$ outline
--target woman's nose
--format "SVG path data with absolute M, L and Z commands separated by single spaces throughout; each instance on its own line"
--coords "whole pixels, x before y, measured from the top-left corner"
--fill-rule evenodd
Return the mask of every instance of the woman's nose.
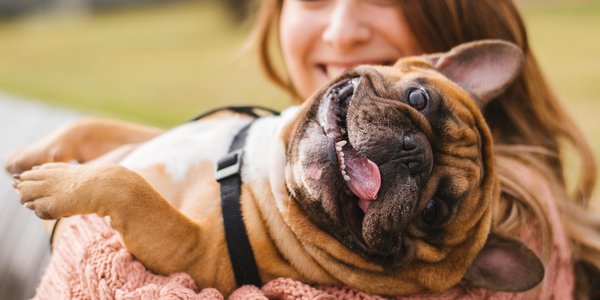
M 368 18 L 363 18 L 360 12 L 360 1 L 354 0 L 335 0 L 329 16 L 329 20 L 322 35 L 322 39 L 329 44 L 341 51 L 346 51 L 357 45 L 363 44 L 369 40 L 371 33 L 368 24 Z

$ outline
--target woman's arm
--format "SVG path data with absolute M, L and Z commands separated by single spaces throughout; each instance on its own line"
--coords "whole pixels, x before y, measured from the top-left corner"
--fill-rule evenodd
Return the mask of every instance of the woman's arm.
M 150 139 L 165 131 L 159 128 L 128 122 L 92 117 L 86 117 L 65 125 L 49 136 L 38 142 L 14 152 L 7 160 L 5 168 L 10 174 L 17 174 L 30 169 L 34 166 L 49 162 L 66 162 L 75 160 L 81 163 L 88 162 L 122 146 L 130 144 L 136 144 Z

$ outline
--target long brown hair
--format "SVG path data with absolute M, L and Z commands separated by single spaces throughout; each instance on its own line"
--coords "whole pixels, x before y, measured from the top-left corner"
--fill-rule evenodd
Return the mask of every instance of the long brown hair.
M 590 282 L 594 269 L 600 270 L 600 217 L 585 209 L 592 196 L 596 180 L 597 169 L 593 153 L 579 128 L 568 115 L 547 83 L 529 46 L 524 23 L 512 0 L 438 0 L 434 1 L 412 0 L 397 0 L 401 6 L 403 15 L 419 42 L 424 53 L 444 52 L 461 43 L 482 39 L 502 39 L 519 45 L 525 54 L 525 66 L 522 74 L 504 94 L 500 96 L 485 109 L 484 115 L 493 133 L 498 155 L 516 158 L 531 168 L 536 168 L 553 191 L 553 200 L 561 212 L 576 264 L 578 298 L 600 291 L 591 291 L 594 287 L 599 290 L 598 285 Z M 274 63 L 273 40 L 276 36 L 282 0 L 263 0 L 256 25 L 254 38 L 259 47 L 259 59 L 268 78 L 296 99 L 298 95 L 283 72 L 278 72 Z M 537 217 L 544 233 L 544 247 L 542 253 L 550 252 L 552 234 L 547 220 L 544 215 L 543 201 L 528 191 L 524 183 L 511 179 L 510 170 L 499 168 L 504 198 L 513 199 L 513 210 L 530 210 Z M 568 149 L 574 149 L 581 162 L 575 186 L 569 192 L 563 168 L 563 158 Z M 523 218 L 506 217 L 495 222 L 499 230 L 518 227 L 527 221 Z

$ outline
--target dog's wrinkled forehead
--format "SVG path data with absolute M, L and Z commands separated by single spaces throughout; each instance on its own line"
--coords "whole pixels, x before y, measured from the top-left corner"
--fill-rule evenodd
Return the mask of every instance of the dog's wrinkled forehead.
M 368 80 L 371 88 L 374 89 L 377 95 L 384 98 L 401 100 L 405 95 L 399 94 L 408 88 L 421 85 L 430 88 L 439 93 L 445 96 L 450 96 L 456 98 L 467 98 L 466 101 L 473 101 L 472 97 L 456 84 L 447 78 L 432 66 L 430 62 L 422 57 L 411 57 L 399 60 L 392 66 L 374 66 L 364 65 L 358 66 L 344 74 L 341 78 L 362 77 Z
M 361 78 L 361 86 L 356 91 L 355 99 L 359 101 L 363 98 L 379 98 L 383 100 L 397 101 L 404 105 L 405 112 L 413 121 L 421 125 L 420 129 L 430 138 L 434 139 L 441 138 L 451 142 L 461 138 L 461 132 L 439 130 L 435 136 L 436 127 L 446 127 L 457 122 L 461 123 L 470 128 L 476 127 L 475 120 L 480 113 L 479 100 L 471 93 L 442 74 L 425 57 L 409 57 L 398 61 L 394 66 L 371 66 L 365 65 L 356 67 L 341 76 L 340 80 L 351 78 Z M 448 125 L 448 119 L 456 120 Z M 370 102 L 371 105 L 377 105 L 379 102 Z M 458 132 L 459 136 L 451 135 Z

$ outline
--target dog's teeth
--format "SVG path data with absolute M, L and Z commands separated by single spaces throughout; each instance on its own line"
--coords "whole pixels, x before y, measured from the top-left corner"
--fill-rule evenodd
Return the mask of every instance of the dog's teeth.
M 340 153 L 342 153 L 341 150 L 342 152 L 342 147 L 340 146 L 336 146 L 336 151 Z
M 350 176 L 346 175 L 343 175 L 344 180 L 346 181 L 350 181 Z
M 344 177 L 345 176 L 347 175 L 346 171 L 343 169 L 342 168 L 341 173 Z
M 341 153 L 341 148 L 339 154 L 342 159 L 344 157 L 344 153 L 342 151 Z
M 342 161 L 341 165 L 340 163 L 340 169 L 341 167 L 342 171 L 346 169 L 345 163 Z
M 343 140 L 342 140 L 338 142 L 337 141 L 336 146 L 337 146 L 341 148 L 342 147 L 346 145 L 347 143 L 347 141 Z
M 345 134 L 346 134 L 346 130 L 342 129 L 341 130 L 342 135 Z

